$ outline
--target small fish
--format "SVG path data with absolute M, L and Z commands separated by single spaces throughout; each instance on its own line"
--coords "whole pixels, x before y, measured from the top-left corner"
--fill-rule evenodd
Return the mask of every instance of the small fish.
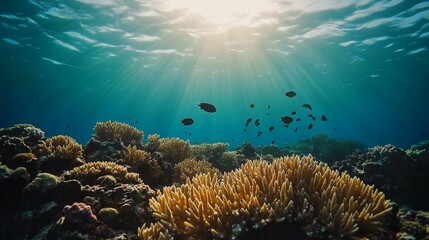
M 331 129 L 334 131 L 337 129 L 335 128 Z
M 293 122 L 293 118 L 292 118 L 288 116 L 285 116 L 281 118 L 281 121 L 285 123 L 286 124 L 291 124 L 289 123 Z
M 130 120 L 130 118 L 128 118 L 127 121 L 128 123 Z
M 306 103 L 306 104 L 301 105 L 305 108 L 308 108 L 309 110 L 313 110 L 312 109 L 311 105 Z
M 297 132 L 298 130 L 298 128 L 295 128 L 294 132 Z
M 246 125 L 244 126 L 248 127 L 248 126 L 252 120 L 252 118 L 248 118 L 246 122 Z
M 271 143 L 273 146 L 275 142 L 273 139 Z
M 260 124 L 260 120 L 258 119 L 256 119 L 254 123 L 256 127 L 257 125 L 257 128 Z
M 291 114 L 292 115 L 296 115 L 296 111 L 292 111 Z
M 276 128 L 274 126 L 270 126 L 269 129 L 269 131 L 272 131 Z
M 282 125 L 287 128 L 289 128 L 289 125 L 287 124 Z
M 193 124 L 194 122 L 194 120 L 190 118 L 183 118 L 185 119 L 181 120 L 181 122 L 184 126 L 188 126 Z
M 138 123 L 138 121 L 135 121 L 135 123 Z
M 254 104 L 249 104 L 251 105 L 248 107 L 253 108 L 256 106 Z
M 313 124 L 310 123 L 308 126 L 308 129 L 312 129 L 313 125 Z
M 190 133 L 187 134 L 190 136 L 192 136 L 192 134 Z
M 245 128 L 244 131 L 245 132 L 248 130 Z
M 297 118 L 296 121 L 298 122 L 302 119 L 299 118 Z
M 234 138 L 231 140 L 234 141 Z
M 327 121 L 327 117 L 324 115 L 322 115 L 321 118 L 322 121 Z
M 259 137 L 263 134 L 262 133 L 260 130 L 257 134 L 257 137 Z
M 290 98 L 294 97 L 295 95 L 296 97 L 296 93 L 293 91 L 289 91 L 285 93 L 285 97 L 286 96 Z
M 216 107 L 214 105 L 207 103 L 200 103 L 198 106 L 205 111 L 211 113 L 216 112 Z
M 312 114 L 308 114 L 308 117 L 312 118 L 313 122 L 314 121 L 316 120 L 316 116 L 315 118 Z
M 272 106 L 268 105 L 267 109 L 271 109 L 269 108 Z

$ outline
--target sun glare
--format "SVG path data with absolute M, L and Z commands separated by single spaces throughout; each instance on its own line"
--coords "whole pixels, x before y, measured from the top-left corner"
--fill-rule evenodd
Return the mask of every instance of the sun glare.
M 182 9 L 186 10 L 188 14 L 195 14 L 199 15 L 211 24 L 219 26 L 230 26 L 244 24 L 249 21 L 253 17 L 257 16 L 262 12 L 274 10 L 274 5 L 273 1 L 267 0 L 180 0 L 168 0 L 166 3 L 166 8 L 171 10 L 178 9 Z

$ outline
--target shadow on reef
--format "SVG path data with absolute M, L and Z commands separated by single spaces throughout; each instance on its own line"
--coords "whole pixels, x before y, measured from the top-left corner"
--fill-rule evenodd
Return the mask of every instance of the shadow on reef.
M 43 131 L 29 124 L 18 124 L 8 128 L 0 129 L 0 205 L 0 239 L 147 239 L 163 237 L 179 239 L 197 235 L 189 235 L 184 229 L 194 227 L 196 232 L 210 240 L 214 236 L 225 238 L 234 236 L 238 239 L 280 239 L 287 235 L 293 239 L 327 239 L 342 233 L 355 234 L 337 224 L 358 224 L 358 236 L 374 236 L 379 239 L 429 238 L 429 213 L 411 209 L 428 210 L 429 197 L 425 187 L 429 184 L 429 141 L 422 142 L 405 150 L 390 145 L 378 146 L 364 150 L 364 146 L 358 142 L 333 139 L 323 135 L 317 135 L 293 145 L 278 147 L 274 145 L 255 147 L 245 142 L 234 151 L 228 151 L 228 143 L 196 144 L 177 138 L 161 138 L 158 134 L 149 135 L 145 143 L 143 132 L 127 124 L 109 121 L 95 124 L 95 134 L 84 147 L 70 137 L 62 135 L 46 138 Z M 366 231 L 353 215 L 345 215 L 352 200 L 335 184 L 344 184 L 349 175 L 362 180 L 362 190 L 370 183 L 400 205 L 387 205 L 374 211 L 380 211 L 380 219 L 374 219 L 378 230 Z M 322 190 L 311 193 L 323 175 L 304 173 L 304 163 L 315 166 L 311 160 L 296 161 L 295 157 L 282 159 L 293 154 L 325 162 L 340 174 L 319 165 L 333 176 L 327 183 L 333 197 L 319 196 Z M 212 196 L 202 194 L 202 188 L 196 188 L 188 197 L 195 202 L 188 201 L 183 214 L 178 212 L 184 198 L 173 200 L 180 192 L 164 197 L 170 191 L 186 191 L 203 182 L 207 193 L 213 191 L 217 193 Z M 250 164 L 260 164 L 268 169 L 278 161 L 285 161 L 291 169 L 298 168 L 283 175 L 278 172 L 260 173 L 255 169 L 248 172 Z M 198 221 L 202 216 L 209 217 L 222 211 L 226 214 L 221 222 L 210 222 L 213 227 L 207 234 L 207 224 Z M 242 204 L 241 208 L 227 210 L 215 209 L 212 215 L 208 203 L 213 200 L 217 201 L 218 207 L 224 206 L 223 201 Z M 222 181 L 231 181 L 223 198 L 218 200 L 220 192 L 216 189 Z M 157 202 L 163 200 L 176 205 L 164 214 Z M 189 214 L 187 221 L 172 220 L 171 215 L 184 216 Z M 269 179 L 276 175 L 277 181 L 257 181 L 259 175 Z M 350 216 L 349 220 L 342 219 L 331 223 L 333 216 Z M 374 199 L 384 199 L 384 194 L 372 191 Z M 325 206 L 323 201 L 338 200 Z M 238 224 L 228 225 L 235 218 Z M 306 187 L 305 181 L 315 182 Z M 288 198 L 291 204 L 282 205 Z M 248 181 L 241 175 L 243 170 Z M 346 201 L 342 208 L 340 201 Z M 367 195 L 366 201 L 373 199 Z

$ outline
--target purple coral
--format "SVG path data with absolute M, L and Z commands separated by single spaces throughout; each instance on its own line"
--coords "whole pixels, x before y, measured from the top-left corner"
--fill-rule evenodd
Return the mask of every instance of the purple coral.
M 68 205 L 64 207 L 64 215 L 65 213 L 64 223 L 67 224 L 74 226 L 86 226 L 91 225 L 97 222 L 97 218 L 93 213 L 91 207 L 92 206 L 87 205 L 84 203 L 78 203 L 76 202 L 71 205 Z

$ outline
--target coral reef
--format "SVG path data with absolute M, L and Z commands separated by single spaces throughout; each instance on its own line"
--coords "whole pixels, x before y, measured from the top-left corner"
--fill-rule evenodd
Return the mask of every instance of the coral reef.
M 165 161 L 175 164 L 184 160 L 187 158 L 191 157 L 191 150 L 189 140 L 187 141 L 182 140 L 178 138 L 163 138 L 159 140 L 159 146 L 158 151 L 162 153 Z
M 231 171 L 238 168 L 240 165 L 246 162 L 246 160 L 245 156 L 234 151 L 227 151 L 229 152 L 224 152 L 220 158 L 214 163 L 213 162 L 214 167 L 218 168 L 221 172 L 226 172 Z
M 246 159 L 257 159 L 258 157 L 255 149 L 253 145 L 249 142 L 245 142 L 237 148 L 237 153 L 240 154 L 244 155 Z
M 9 128 L 0 128 L 0 161 L 7 165 L 8 165 L 10 160 L 17 154 L 22 153 L 28 153 L 32 152 L 32 148 L 35 147 L 38 141 L 44 138 L 44 132 L 30 124 L 17 124 Z
M 303 155 L 310 154 L 317 159 L 327 163 L 331 165 L 336 161 L 342 160 L 348 155 L 357 150 L 361 150 L 366 147 L 361 143 L 356 141 L 343 140 L 339 140 L 331 138 L 326 135 L 322 134 L 318 134 L 310 138 L 303 139 L 296 144 L 288 147 L 293 154 Z
M 216 168 L 213 167 L 209 162 L 205 160 L 197 161 L 193 159 L 185 159 L 185 160 L 181 162 L 176 164 L 174 167 L 174 173 L 173 180 L 177 183 L 182 184 L 186 182 L 187 178 L 191 178 L 199 174 L 203 174 L 208 173 L 212 175 L 216 174 L 220 174 L 220 171 Z
M 234 151 L 232 152 L 227 150 L 229 146 L 227 143 L 218 142 L 213 144 L 197 144 L 191 145 L 192 158 L 196 160 L 205 160 L 209 162 L 216 168 L 217 168 L 223 172 L 228 171 L 235 169 L 246 160 L 243 154 L 240 154 Z
M 39 173 L 33 181 L 29 183 L 26 187 L 26 189 L 39 191 L 43 193 L 45 193 L 50 189 L 55 188 L 59 183 L 59 179 L 54 175 L 47 173 Z
M 84 163 L 81 159 L 83 150 L 81 145 L 77 143 L 74 139 L 68 136 L 58 135 L 46 140 L 45 148 L 46 146 L 46 152 L 45 156 L 41 156 L 41 162 L 40 167 L 41 171 L 51 173 L 59 176 L 65 171 L 81 165 Z M 43 144 L 39 143 L 39 147 L 42 145 Z M 40 149 L 42 148 L 39 148 L 39 153 L 41 152 Z
M 379 189 L 385 193 L 391 199 L 399 203 L 408 205 L 412 207 L 425 210 L 429 209 L 428 203 L 429 201 L 429 194 L 425 191 L 426 187 L 429 183 L 429 177 L 427 173 L 429 166 L 429 161 L 421 160 L 417 160 L 410 157 L 405 150 L 389 144 L 384 146 L 378 146 L 370 148 L 366 151 L 358 151 L 346 157 L 345 160 L 334 163 L 333 168 L 342 171 L 347 171 L 350 175 L 359 177 L 366 183 L 375 185 Z
M 117 182 L 124 183 L 140 183 L 142 182 L 137 173 L 129 173 L 125 167 L 112 162 L 91 162 L 75 168 L 70 171 L 65 172 L 62 176 L 65 180 L 72 179 L 76 179 L 81 182 L 82 185 L 94 185 L 97 179 L 103 176 L 110 175 L 114 177 Z
M 145 147 L 150 152 L 154 152 L 159 148 L 160 144 L 160 135 L 158 134 L 152 134 L 148 135 L 148 141 Z
M 249 161 L 238 170 L 225 174 L 220 178 L 216 175 L 198 175 L 180 187 L 166 187 L 156 197 L 150 200 L 150 205 L 153 211 L 153 216 L 158 219 L 160 224 L 174 235 L 186 238 L 205 239 L 237 237 L 241 235 L 249 223 L 255 228 L 261 228 L 274 221 L 284 221 L 288 223 L 298 223 L 303 231 L 311 235 L 319 235 L 327 237 L 359 237 L 370 236 L 383 226 L 383 220 L 391 211 L 389 204 L 382 193 L 365 184 L 361 180 L 330 170 L 326 164 L 318 163 L 310 156 L 300 158 L 296 156 L 275 159 L 271 165 L 265 161 Z M 159 226 L 158 229 L 140 229 L 140 235 L 153 232 L 159 234 Z M 158 225 L 151 225 L 154 228 Z
M 94 128 L 96 134 L 95 136 L 101 141 L 113 141 L 122 142 L 125 146 L 132 145 L 140 145 L 144 135 L 144 133 L 136 128 L 131 126 L 127 124 L 116 122 L 108 121 L 106 122 L 97 122 Z
M 98 122 L 94 128 L 96 133 L 94 137 L 92 137 L 86 146 L 84 150 L 84 154 L 86 162 L 103 161 L 110 161 L 115 162 L 122 159 L 122 154 L 129 145 L 133 146 L 137 146 L 139 148 L 143 147 L 142 139 L 144 135 L 143 132 L 127 124 L 116 122 L 107 121 L 109 122 Z
M 142 183 L 138 184 L 118 184 L 114 186 L 83 186 L 83 193 L 84 197 L 83 202 L 91 206 L 94 210 L 94 211 L 99 213 L 99 220 L 101 220 L 107 224 L 112 228 L 124 232 L 132 232 L 136 233 L 137 228 L 143 224 L 152 221 L 152 218 L 149 213 L 149 199 L 155 195 L 155 192 L 147 185 Z
M 217 142 L 219 143 L 210 144 L 204 143 L 206 144 L 197 144 L 191 145 L 191 151 L 192 157 L 196 160 L 200 161 L 201 160 L 205 160 L 211 163 L 213 163 L 217 162 L 224 152 L 228 149 L 229 145 L 226 143 Z
M 133 172 L 139 173 L 140 178 L 146 183 L 153 182 L 153 180 L 161 175 L 162 171 L 156 160 L 152 159 L 151 154 L 143 150 L 140 150 L 135 147 L 128 146 L 124 152 L 124 156 L 123 160 L 117 162 L 122 165 L 126 165 L 130 167 Z

